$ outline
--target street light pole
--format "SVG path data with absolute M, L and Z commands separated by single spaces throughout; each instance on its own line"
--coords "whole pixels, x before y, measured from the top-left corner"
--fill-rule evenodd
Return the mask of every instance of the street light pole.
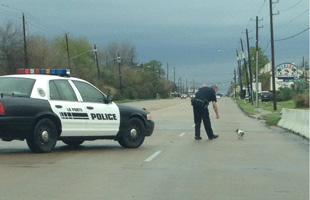
M 238 68 L 238 72 L 239 80 L 240 88 L 239 95 L 242 100 L 244 98 L 243 91 L 242 78 L 242 74 L 241 69 L 242 71 L 241 66 L 241 60 L 240 53 L 237 49 L 236 52 L 237 58 Z
M 24 46 L 24 54 L 25 64 L 25 68 L 29 68 L 28 64 L 28 60 L 27 45 L 27 41 L 26 36 L 27 38 L 26 33 L 26 25 L 24 13 L 22 14 L 23 24 L 23 30 Z
M 256 99 L 255 97 L 256 101 L 256 108 L 260 107 L 259 106 L 258 95 L 258 54 L 259 56 L 258 51 L 258 16 L 256 16 L 256 63 L 255 61 L 256 67 L 256 74 L 255 78 L 256 82 L 256 97 L 255 95 Z
M 246 29 L 247 46 L 248 54 L 248 61 L 249 73 L 249 77 L 250 81 L 249 79 L 250 85 L 250 92 L 249 96 L 251 99 L 251 103 L 253 106 L 253 87 L 252 72 L 251 60 L 250 49 L 249 44 L 248 29 Z
M 236 71 L 234 68 L 234 96 L 236 99 L 236 84 L 237 86 L 236 79 Z
M 117 63 L 118 61 L 119 70 L 119 74 L 120 88 L 120 92 L 122 95 L 122 82 L 121 67 L 121 58 L 119 53 L 118 52 Z
M 68 36 L 67 32 L 65 35 L 66 43 L 67 54 L 68 60 L 69 70 L 71 67 L 71 61 L 69 49 Z
M 167 62 L 167 81 L 169 81 L 169 64 Z
M 241 45 L 242 55 L 244 61 L 245 71 L 247 85 L 246 83 L 247 87 L 247 89 L 249 97 L 249 102 L 251 97 L 250 94 L 250 86 L 249 79 L 248 75 L 247 62 L 245 58 L 245 54 L 243 46 L 242 38 L 240 38 Z
M 100 78 L 100 71 L 99 66 L 97 52 L 97 48 L 95 43 L 94 46 L 95 58 L 96 62 L 98 75 L 98 78 Z

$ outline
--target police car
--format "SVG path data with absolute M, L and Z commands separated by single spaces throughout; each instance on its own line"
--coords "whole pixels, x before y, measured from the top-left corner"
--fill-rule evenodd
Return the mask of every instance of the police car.
M 144 109 L 136 108 L 114 103 L 111 96 L 106 95 L 93 85 L 86 81 L 81 79 L 70 77 L 71 71 L 66 69 L 18 69 L 16 75 L 10 75 L 0 76 L 0 137 L 3 141 L 22 140 L 26 140 L 29 148 L 34 152 L 41 153 L 51 152 L 54 148 L 58 140 L 62 140 L 65 144 L 70 145 L 75 147 L 87 140 L 108 139 L 115 140 L 122 146 L 126 148 L 138 148 L 143 142 L 146 137 L 152 135 L 154 128 L 154 123 L 149 112 Z

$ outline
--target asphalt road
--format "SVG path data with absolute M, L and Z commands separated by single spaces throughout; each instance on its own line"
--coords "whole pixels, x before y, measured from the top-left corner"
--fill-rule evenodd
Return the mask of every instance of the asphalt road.
M 117 142 L 104 140 L 100 141 L 85 142 L 79 149 L 72 149 L 59 141 L 54 152 L 47 154 L 35 154 L 30 152 L 25 142 L 20 141 L 6 142 L 0 142 L 0 200 L 13 200 L 18 199 L 25 200 L 48 199 L 83 200 L 87 199 L 124 200 L 132 199 L 139 200 L 196 200 L 231 200 L 235 199 L 242 200 L 277 200 L 309 200 L 309 141 L 277 127 L 266 127 L 264 122 L 244 115 L 233 101 L 227 98 L 223 98 L 218 101 L 220 118 L 216 119 L 212 108 L 210 108 L 212 125 L 215 133 L 219 135 L 218 139 L 210 141 L 202 128 L 202 140 L 198 141 L 194 140 L 193 114 L 189 99 L 156 100 L 128 103 L 139 107 L 145 107 L 152 113 L 156 126 L 153 135 L 147 138 L 142 146 L 137 149 L 125 149 L 119 146 Z M 238 128 L 244 130 L 245 135 L 243 140 L 239 140 L 234 131 Z

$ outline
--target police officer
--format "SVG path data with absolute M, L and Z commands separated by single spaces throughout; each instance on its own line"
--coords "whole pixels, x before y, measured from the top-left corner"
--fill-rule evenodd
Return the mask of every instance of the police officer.
M 202 139 L 200 135 L 201 120 L 203 120 L 205 130 L 210 140 L 215 139 L 219 136 L 218 135 L 214 135 L 211 125 L 208 107 L 210 101 L 216 114 L 216 117 L 218 120 L 219 116 L 217 104 L 216 93 L 218 89 L 216 85 L 214 85 L 210 87 L 203 87 L 199 89 L 195 96 L 192 100 L 193 109 L 195 126 L 195 138 L 196 140 L 200 140 Z

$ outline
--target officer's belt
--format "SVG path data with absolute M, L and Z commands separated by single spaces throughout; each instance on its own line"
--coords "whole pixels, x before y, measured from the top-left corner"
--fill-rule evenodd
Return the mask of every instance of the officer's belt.
M 204 103 L 206 101 L 203 100 L 194 98 L 194 100 L 199 102 Z

